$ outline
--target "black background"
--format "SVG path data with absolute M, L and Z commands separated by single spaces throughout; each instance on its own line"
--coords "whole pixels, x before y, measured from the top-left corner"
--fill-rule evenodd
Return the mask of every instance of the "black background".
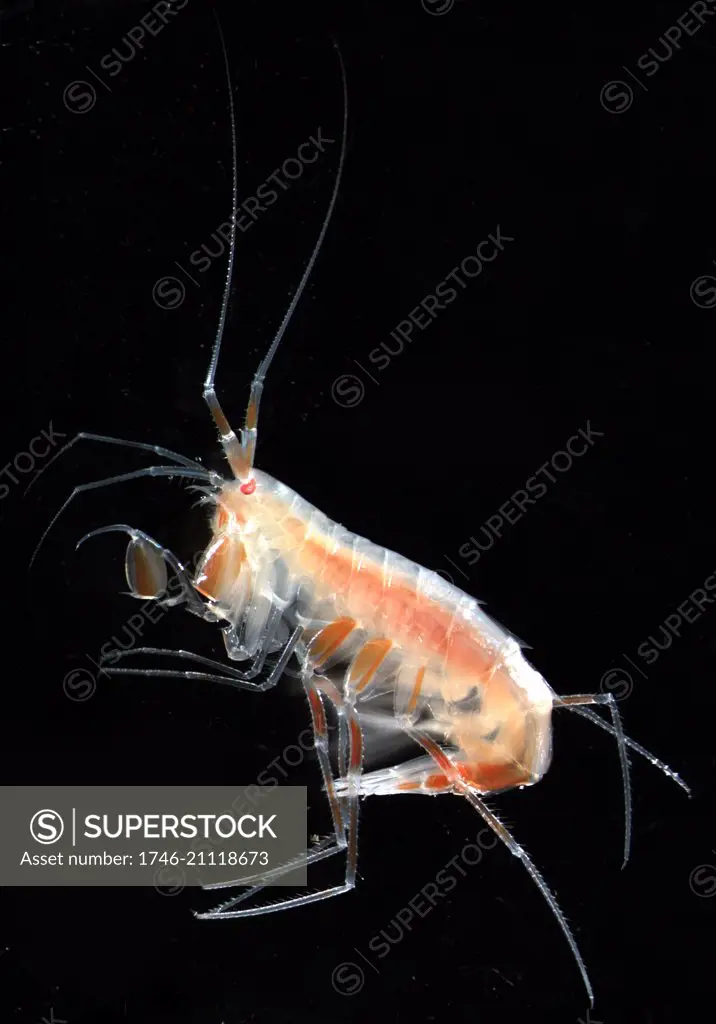
M 713 571 L 712 280 L 689 298 L 693 280 L 716 272 L 716 226 L 711 122 L 716 96 L 716 17 L 647 76 L 637 64 L 684 11 L 673 3 L 625 14 L 615 3 L 568 12 L 462 0 L 441 15 L 410 4 L 220 3 L 237 107 L 239 193 L 245 199 L 313 133 L 340 138 L 342 88 L 331 36 L 338 38 L 347 69 L 350 109 L 346 171 L 326 244 L 270 374 L 262 410 L 258 464 L 350 529 L 451 577 L 528 645 L 533 662 L 559 693 L 592 692 L 615 667 L 626 729 L 693 784 L 692 800 L 640 758 L 633 766 L 635 819 L 633 861 L 621 872 L 622 812 L 617 757 L 609 737 L 573 716 L 555 713 L 554 765 L 539 786 L 492 801 L 546 875 L 575 931 L 598 995 L 592 1021 L 668 1022 L 712 1009 L 716 856 L 713 822 L 715 610 L 708 606 L 649 667 L 635 652 Z M 80 429 L 160 444 L 223 468 L 200 389 L 220 308 L 227 257 L 216 260 L 175 310 L 157 308 L 151 288 L 204 243 L 231 212 L 230 130 L 220 45 L 209 4 L 193 0 L 103 88 L 90 76 L 151 5 L 125 2 L 10 5 L 2 19 L 4 258 L 14 297 L 6 308 L 4 464 L 51 422 L 70 439 Z M 119 1021 L 258 1022 L 350 1019 L 586 1021 L 586 1000 L 575 965 L 548 909 L 518 863 L 502 848 L 492 851 L 380 961 L 367 944 L 384 929 L 395 937 L 395 915 L 476 835 L 481 823 L 459 799 L 371 799 L 363 804 L 358 885 L 352 894 L 286 913 L 227 923 L 197 923 L 189 911 L 207 903 L 200 891 L 2 889 L 0 896 L 0 973 L 3 1021 Z M 2 777 L 11 783 L 247 784 L 308 725 L 308 709 L 290 684 L 262 697 L 194 682 L 100 679 L 91 700 L 68 700 L 62 680 L 97 655 L 137 607 L 124 595 L 122 540 L 107 536 L 72 552 L 82 533 L 111 521 L 138 525 L 186 558 L 209 540 L 205 514 L 179 482 L 146 479 L 85 495 L 56 523 L 28 580 L 26 563 L 45 526 L 74 485 L 151 463 L 139 453 L 86 443 L 64 455 L 23 499 L 26 476 L 0 502 L 6 579 Z M 272 337 L 316 239 L 337 167 L 338 142 L 240 237 L 218 389 L 232 423 L 239 427 L 252 372 Z M 497 226 L 515 240 L 381 372 L 367 356 Z M 457 550 L 587 422 L 603 436 L 471 567 Z M 221 654 L 217 634 L 178 610 L 148 629 L 145 641 Z M 309 785 L 311 831 L 327 828 L 316 766 L 308 760 L 285 781 Z M 77 78 L 94 82 L 97 102 L 83 114 L 67 109 L 63 90 Z M 332 984 L 333 969 L 347 960 L 365 971 L 361 990 L 344 996 Z M 336 402 L 334 382 L 348 373 L 361 380 L 362 400 L 349 408 Z M 632 103 L 619 113 L 622 93 L 600 91 L 615 78 L 632 88 Z M 315 887 L 339 880 L 339 863 L 316 868 Z

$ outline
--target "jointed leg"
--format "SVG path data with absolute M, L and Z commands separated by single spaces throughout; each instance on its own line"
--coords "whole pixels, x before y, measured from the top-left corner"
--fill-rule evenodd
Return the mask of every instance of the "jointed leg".
M 92 531 L 83 536 L 76 545 L 75 551 L 86 541 L 97 536 L 114 532 L 126 533 L 131 539 L 128 551 L 127 577 L 131 595 L 146 600 L 152 598 L 162 607 L 172 607 L 185 602 L 189 611 L 208 621 L 215 621 L 215 616 L 203 602 L 192 585 L 187 568 L 183 565 L 169 549 L 165 548 L 143 531 L 125 524 L 111 524 Z M 164 579 L 164 588 L 150 595 L 138 592 L 130 575 L 149 577 L 159 574 L 151 571 L 150 556 L 154 562 L 165 562 L 172 568 L 181 588 L 181 593 L 175 596 L 169 596 L 166 584 L 166 568 L 162 565 Z M 130 574 L 129 552 L 132 552 L 132 563 L 135 569 Z
M 88 491 L 148 476 L 155 477 L 181 477 L 193 479 L 207 479 L 209 475 L 205 470 L 201 471 L 184 467 L 153 466 L 76 486 L 70 495 L 53 518 L 41 537 L 30 560 L 28 568 L 32 566 L 38 553 L 48 534 L 59 517 L 78 494 Z
M 641 745 L 626 735 L 623 738 L 626 746 L 633 750 L 649 761 L 680 786 L 691 797 L 691 789 L 676 772 Z M 617 737 L 617 733 L 615 729 L 603 720 L 596 714 L 581 707 L 567 704 L 561 704 L 559 697 L 554 706 L 564 706 L 601 728 L 612 736 Z
M 556 918 L 573 954 L 583 980 L 591 1006 L 594 1007 L 594 994 L 584 961 L 568 923 L 555 897 L 550 890 L 541 874 L 527 853 L 514 839 L 509 831 L 486 805 L 482 799 L 474 790 L 467 789 L 463 794 L 468 801 L 478 812 L 489 826 L 508 848 L 522 863 Z
M 344 700 L 334 683 L 324 676 L 320 676 L 319 689 L 329 700 L 337 712 L 338 718 L 338 741 L 337 745 L 338 779 L 346 779 L 348 768 L 348 730 Z
M 131 675 L 189 679 L 218 682 L 241 689 L 247 689 L 256 692 L 264 692 L 277 684 L 301 634 L 301 628 L 297 627 L 284 648 L 280 657 L 265 680 L 261 682 L 252 681 L 248 676 L 231 667 L 188 651 L 154 648 L 136 648 L 123 652 L 113 652 L 114 662 L 125 656 L 142 653 L 154 655 L 171 655 L 211 666 L 217 666 L 230 675 L 222 676 L 188 670 L 115 668 L 111 666 L 102 670 L 106 673 L 116 675 Z
M 361 730 L 353 708 L 345 708 L 349 723 L 349 750 L 347 755 L 343 755 L 349 764 L 348 775 L 350 794 L 347 801 L 348 811 L 345 822 L 335 792 L 335 786 L 328 756 L 328 743 L 325 710 L 319 689 L 320 685 L 307 665 L 303 677 L 312 715 L 316 748 L 331 809 L 336 840 L 323 840 L 307 853 L 306 858 L 300 858 L 259 876 L 262 883 L 203 914 L 195 914 L 199 919 L 208 920 L 254 916 L 308 904 L 350 891 L 356 883 L 359 777 L 361 772 L 363 747 Z M 347 860 L 344 884 L 313 893 L 260 906 L 235 909 L 238 905 L 254 896 L 273 880 L 306 863 L 308 865 L 335 855 L 347 847 Z M 219 888 L 250 883 L 254 876 L 228 882 L 209 885 L 204 888 Z
M 577 710 L 579 706 L 594 704 L 607 705 L 610 710 L 613 726 L 613 734 L 616 738 L 620 761 L 623 782 L 625 825 L 624 852 L 622 868 L 625 867 L 629 858 L 631 842 L 632 814 L 631 792 L 629 776 L 629 762 L 626 750 L 626 744 L 619 713 L 614 695 L 609 693 L 592 695 L 572 695 L 560 697 L 556 697 L 554 703 L 556 707 L 562 706 Z
M 345 849 L 347 844 L 346 828 L 339 801 L 336 795 L 334 778 L 330 763 L 328 733 L 323 695 L 310 668 L 306 665 L 302 680 L 311 711 L 315 748 L 321 770 L 323 782 L 330 808 L 336 843 L 336 849 Z M 339 763 L 345 761 L 346 753 L 340 749 L 345 737 L 345 733 L 339 733 Z M 333 702 L 339 716 L 339 721 L 343 721 L 345 713 L 341 703 L 335 702 L 335 697 Z
M 260 673 L 271 646 L 278 632 L 282 616 L 282 608 L 274 606 L 269 614 L 250 668 L 246 673 L 250 678 Z M 233 624 L 228 624 L 222 628 L 226 652 L 231 661 L 245 661 L 251 657 L 243 642 L 243 627 L 241 634 Z
M 88 440 L 97 442 L 106 443 L 147 451 L 168 459 L 180 465 L 197 469 L 208 477 L 212 475 L 205 468 L 198 463 L 182 455 L 160 446 L 141 442 L 118 439 L 103 435 L 81 432 L 51 457 L 37 473 L 24 492 L 25 496 L 43 472 L 49 468 L 59 457 L 81 440 Z
M 233 906 L 259 891 L 294 868 L 324 860 L 345 849 L 346 845 L 345 827 L 338 800 L 335 794 L 335 783 L 328 755 L 328 731 L 323 696 L 315 678 L 305 674 L 305 669 L 302 675 L 304 688 L 311 714 L 314 748 L 318 755 L 324 782 L 324 786 L 328 796 L 333 824 L 334 836 L 322 840 L 316 844 L 303 856 L 274 868 L 227 882 L 213 883 L 203 888 L 208 889 L 225 889 L 231 886 L 244 886 L 259 882 L 250 893 L 244 893 L 236 899 L 229 901 Z M 225 909 L 227 904 L 221 904 Z
M 480 795 L 462 780 L 456 768 L 450 759 L 431 738 L 407 722 L 406 731 L 433 759 L 441 772 L 447 775 L 454 787 L 455 792 L 465 797 L 471 805 L 513 854 L 521 861 L 553 913 L 570 947 L 580 972 L 592 1007 L 594 1003 L 593 991 L 584 962 L 573 934 L 557 901 L 538 870 L 527 853 L 514 839 L 509 831 L 486 805 Z

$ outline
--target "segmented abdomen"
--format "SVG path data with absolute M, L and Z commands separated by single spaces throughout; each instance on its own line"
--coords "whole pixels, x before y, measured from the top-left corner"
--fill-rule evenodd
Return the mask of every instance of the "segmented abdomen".
M 370 683 L 385 682 L 395 697 L 395 711 L 410 714 L 427 710 L 441 738 L 459 748 L 465 762 L 485 771 L 496 765 L 519 766 L 525 778 L 546 768 L 551 692 L 542 678 L 523 658 L 518 643 L 482 612 L 477 602 L 434 573 L 341 527 L 284 485 L 265 474 L 255 472 L 256 486 L 247 495 L 236 482 L 225 485 L 218 495 L 215 534 L 199 588 L 228 607 L 234 623 L 241 621 L 246 652 L 253 654 L 273 608 L 291 615 L 303 627 L 310 660 L 321 671 L 329 660 L 353 660 L 345 684 L 361 694 Z
M 254 493 L 245 496 L 237 485 L 229 484 L 220 493 L 217 520 L 218 537 L 235 538 L 222 554 L 224 599 L 230 599 L 238 562 L 254 577 L 269 563 L 280 560 L 288 575 L 276 599 L 291 602 L 298 599 L 301 615 L 307 625 L 351 617 L 368 637 L 387 637 L 407 655 L 430 661 L 436 670 L 441 666 L 445 675 L 486 674 L 511 638 L 481 611 L 477 602 L 432 572 L 395 553 L 354 534 L 334 522 L 286 486 L 258 471 Z

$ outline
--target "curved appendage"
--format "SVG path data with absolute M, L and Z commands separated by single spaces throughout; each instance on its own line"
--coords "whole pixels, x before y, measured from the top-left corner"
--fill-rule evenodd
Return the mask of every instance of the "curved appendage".
M 411 724 L 409 716 L 405 715 L 401 723 L 407 734 L 419 744 L 431 757 L 441 773 L 452 783 L 454 793 L 465 798 L 506 846 L 522 863 L 555 917 L 570 948 L 582 978 L 590 1003 L 590 1007 L 594 1007 L 594 994 L 584 961 L 573 933 L 555 897 L 547 885 L 543 877 L 527 853 L 515 840 L 509 831 L 486 805 L 480 795 L 467 783 L 461 777 L 452 761 L 447 755 L 431 738 Z
M 158 477 L 181 477 L 206 480 L 211 482 L 215 479 L 222 480 L 216 474 L 212 474 L 205 470 L 200 471 L 186 467 L 151 466 L 146 468 L 91 482 L 77 486 L 55 515 L 41 537 L 30 560 L 28 568 L 31 568 L 41 547 L 50 531 L 61 515 L 78 494 L 88 491 L 147 476 Z
M 509 831 L 486 805 L 480 794 L 462 777 L 450 756 L 423 730 L 417 726 L 418 716 L 418 701 L 423 679 L 423 669 L 417 669 L 411 696 L 405 708 L 399 707 L 397 693 L 395 697 L 395 712 L 396 720 L 407 735 L 423 748 L 445 778 L 454 793 L 466 799 L 514 856 L 520 859 L 556 919 L 569 946 L 579 970 L 592 1007 L 594 1003 L 594 994 L 584 961 L 573 933 L 557 901 L 538 869 L 524 849 L 516 842 Z
M 91 538 L 110 533 L 126 533 L 130 538 L 125 558 L 125 574 L 129 588 L 129 595 L 142 600 L 155 600 L 167 608 L 186 602 L 192 612 L 213 621 L 215 617 L 210 614 L 191 584 L 189 571 L 169 549 L 165 548 L 143 531 L 125 524 L 111 524 L 88 532 L 77 542 L 75 550 Z M 179 583 L 180 593 L 172 596 L 171 591 L 175 589 L 175 580 Z M 172 569 L 173 575 L 170 580 L 167 571 L 167 565 Z
M 628 756 L 626 750 L 627 744 L 615 698 L 612 693 L 591 695 L 572 695 L 555 698 L 555 705 L 569 708 L 576 710 L 580 705 L 590 704 L 605 705 L 609 707 L 612 719 L 613 734 L 617 741 L 623 784 L 625 825 L 624 850 L 622 870 L 626 865 L 630 856 L 632 824 L 632 806 Z
M 342 757 L 348 764 L 350 794 L 347 800 L 348 812 L 346 818 L 341 814 L 334 788 L 335 781 L 328 762 L 326 723 L 321 692 L 321 679 L 315 677 L 308 663 L 304 662 L 302 679 L 311 710 L 316 748 L 324 780 L 324 785 L 330 800 L 335 833 L 334 837 L 321 841 L 307 852 L 305 858 L 299 858 L 261 875 L 261 882 L 205 913 L 194 913 L 196 918 L 202 920 L 234 919 L 239 917 L 258 916 L 320 901 L 352 890 L 355 885 L 357 862 L 357 845 L 359 806 L 359 781 L 362 767 L 363 743 L 359 722 L 353 708 L 339 697 L 336 710 L 344 711 L 349 721 L 347 740 L 348 750 Z M 254 907 L 235 908 L 260 892 L 266 885 L 292 870 L 333 856 L 347 848 L 346 878 L 343 884 L 304 895 Z M 258 876 L 247 876 L 241 879 L 208 885 L 203 888 L 212 889 L 248 884 Z M 332 701 L 330 694 L 336 692 L 329 686 L 322 692 Z
M 132 596 L 142 599 L 156 599 L 162 592 L 166 591 L 168 580 L 166 562 L 160 549 L 152 543 L 148 543 L 143 537 L 131 536 L 127 549 L 125 559 L 125 573 Z
M 302 631 L 298 627 L 285 645 L 276 663 L 270 668 L 269 675 L 261 682 L 255 681 L 255 676 L 259 674 L 254 665 L 243 673 L 233 667 L 188 651 L 146 647 L 134 648 L 130 650 L 113 652 L 102 660 L 101 664 L 104 674 L 198 680 L 216 682 L 255 692 L 264 692 L 277 684 L 282 676 Z M 146 653 L 152 656 L 169 656 L 212 667 L 218 667 L 225 674 L 221 675 L 190 670 L 142 668 L 121 668 L 113 667 L 119 659 Z M 106 663 L 111 661 L 110 667 L 105 667 Z
M 115 438 L 107 436 L 84 432 L 80 432 L 49 459 L 38 472 L 23 493 L 23 498 L 37 480 L 59 457 L 65 453 L 80 440 L 88 440 L 103 443 L 113 444 L 149 452 L 168 459 L 188 468 L 194 468 L 202 472 L 207 472 L 200 464 L 182 455 L 157 445 Z
M 478 812 L 486 823 L 508 848 L 522 863 L 548 905 L 559 925 L 571 950 L 581 975 L 590 1003 L 590 1008 L 594 1008 L 594 993 L 584 961 L 573 933 L 555 897 L 547 885 L 543 877 L 527 853 L 514 839 L 510 832 L 499 820 L 474 790 L 467 790 L 461 793 Z
M 691 790 L 681 777 L 666 764 L 642 746 L 628 736 L 624 736 L 625 745 L 641 755 L 683 789 L 690 798 L 692 795 Z M 563 705 L 557 702 L 555 706 L 564 706 L 597 725 L 611 735 L 616 737 L 616 730 L 603 720 L 595 713 L 578 706 Z

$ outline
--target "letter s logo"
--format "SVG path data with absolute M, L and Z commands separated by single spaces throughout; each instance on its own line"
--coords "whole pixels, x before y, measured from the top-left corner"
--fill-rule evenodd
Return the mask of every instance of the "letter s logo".
M 62 817 L 56 811 L 49 809 L 44 809 L 35 813 L 32 818 L 30 824 L 30 832 L 33 838 L 38 842 L 44 845 L 52 844 L 60 839 L 64 831 L 64 825 Z

